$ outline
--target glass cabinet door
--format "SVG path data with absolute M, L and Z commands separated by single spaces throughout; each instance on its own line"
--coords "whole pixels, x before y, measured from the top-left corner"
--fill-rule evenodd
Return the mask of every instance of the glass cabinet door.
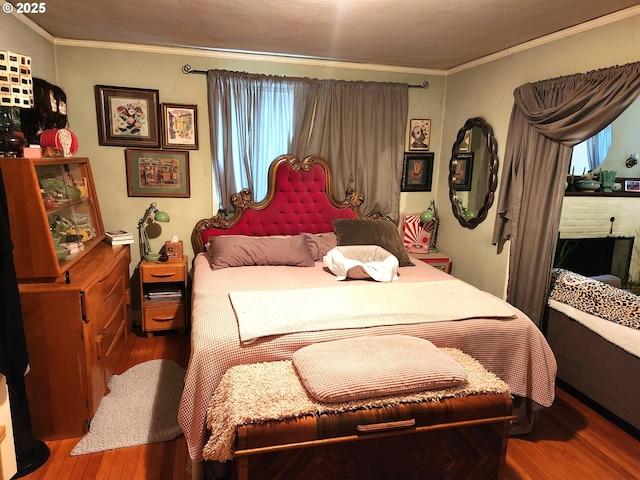
M 0 166 L 6 194 L 12 241 L 14 248 L 13 256 L 18 281 L 50 281 L 63 277 L 66 271 L 104 239 L 104 230 L 88 158 L 0 158 Z
M 57 260 L 61 263 L 78 255 L 85 247 L 92 240 L 102 234 L 98 224 L 93 206 L 92 190 L 89 185 L 85 165 L 80 163 L 65 163 L 53 165 L 36 165 L 35 169 L 46 214 L 56 252 Z

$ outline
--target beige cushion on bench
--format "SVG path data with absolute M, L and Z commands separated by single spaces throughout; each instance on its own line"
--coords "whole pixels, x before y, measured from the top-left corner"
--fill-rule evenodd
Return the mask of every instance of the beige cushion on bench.
M 457 386 L 467 381 L 467 372 L 461 365 L 429 341 L 420 338 L 403 335 L 386 335 L 388 336 L 359 337 L 326 342 L 306 346 L 294 353 L 292 362 L 304 387 L 313 398 L 323 402 L 338 402 Z

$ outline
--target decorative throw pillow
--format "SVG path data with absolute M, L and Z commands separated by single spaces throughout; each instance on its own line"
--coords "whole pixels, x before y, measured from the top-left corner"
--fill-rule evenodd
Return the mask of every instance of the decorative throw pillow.
M 337 238 L 335 232 L 317 233 L 319 234 L 305 233 L 302 234 L 315 261 L 322 261 L 324 256 L 333 248 L 337 247 Z
M 468 376 L 467 371 L 449 355 L 427 340 L 405 335 L 386 335 L 349 338 L 308 345 L 295 352 L 292 357 L 292 362 L 304 387 L 313 398 L 323 402 L 339 402 L 451 387 L 467 382 Z
M 393 222 L 387 220 L 367 219 L 337 219 L 333 221 L 334 230 L 337 236 L 337 242 L 338 246 L 354 245 L 378 245 L 398 258 L 399 266 L 414 266 L 409 257 L 405 249 L 397 227 Z
M 315 263 L 305 239 L 302 235 L 288 236 L 270 236 L 264 237 L 236 235 L 216 236 L 208 238 L 207 252 L 212 270 L 230 267 L 261 265 L 284 265 L 306 267 L 314 266 Z

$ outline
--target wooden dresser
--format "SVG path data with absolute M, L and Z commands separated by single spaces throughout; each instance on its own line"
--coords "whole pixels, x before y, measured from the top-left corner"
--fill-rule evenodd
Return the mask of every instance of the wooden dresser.
M 124 347 L 130 326 L 130 313 L 129 246 L 112 246 L 104 242 L 104 229 L 89 163 L 87 158 L 39 159 L 1 158 L 0 165 L 7 195 L 11 231 L 29 359 L 29 371 L 25 378 L 33 431 L 36 437 L 45 440 L 82 436 L 100 403 Z

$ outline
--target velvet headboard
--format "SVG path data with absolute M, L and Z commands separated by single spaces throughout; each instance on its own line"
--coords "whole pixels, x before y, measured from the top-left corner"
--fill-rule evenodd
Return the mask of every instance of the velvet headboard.
M 295 155 L 283 155 L 276 158 L 270 166 L 268 174 L 268 190 L 265 199 L 258 203 L 253 202 L 253 195 L 250 189 L 245 189 L 231 196 L 231 201 L 235 208 L 234 216 L 226 219 L 219 215 L 198 221 L 192 233 L 192 244 L 196 254 L 203 251 L 210 237 L 221 235 L 247 235 L 252 236 L 295 235 L 303 233 L 321 233 L 333 231 L 333 220 L 340 218 L 362 218 L 359 208 L 364 199 L 363 195 L 349 188 L 343 201 L 336 201 L 331 192 L 331 174 L 329 165 L 324 158 L 317 156 L 309 156 L 300 161 Z

